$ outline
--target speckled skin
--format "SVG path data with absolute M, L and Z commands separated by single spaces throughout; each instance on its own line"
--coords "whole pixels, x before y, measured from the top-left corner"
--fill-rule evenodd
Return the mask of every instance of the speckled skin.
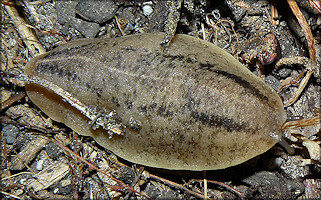
M 26 67 L 25 73 L 52 82 L 70 93 L 89 108 L 105 108 L 110 111 L 115 110 L 122 124 L 126 126 L 123 137 L 115 135 L 109 140 L 106 131 L 102 129 L 93 130 L 88 123 L 88 119 L 53 92 L 34 84 L 27 84 L 26 88 L 30 99 L 52 119 L 65 124 L 80 134 L 93 137 L 100 145 L 112 151 L 117 155 L 132 162 L 159 168 L 187 170 L 205 170 L 220 169 L 239 164 L 266 151 L 279 141 L 281 133 L 281 125 L 286 121 L 286 115 L 281 100 L 274 90 L 253 74 L 229 54 L 211 43 L 186 35 L 176 35 L 167 51 L 163 52 L 160 46 L 164 33 L 151 33 L 108 39 L 88 39 L 73 41 L 59 47 L 30 61 Z

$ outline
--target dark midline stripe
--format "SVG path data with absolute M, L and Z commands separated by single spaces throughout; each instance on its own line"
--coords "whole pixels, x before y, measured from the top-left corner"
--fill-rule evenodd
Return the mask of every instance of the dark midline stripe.
M 96 87 L 87 82 L 82 81 L 78 75 L 73 71 L 66 68 L 64 69 L 58 66 L 60 65 L 56 64 L 50 64 L 41 62 L 36 68 L 35 70 L 36 74 L 38 72 L 46 74 L 51 76 L 52 75 L 56 75 L 60 78 L 64 78 L 65 77 L 69 80 L 73 82 L 77 82 L 77 84 L 84 85 L 86 88 L 94 93 L 96 93 L 98 97 L 100 97 L 102 93 L 102 88 Z
M 237 131 L 241 131 L 254 132 L 254 130 L 247 127 L 250 126 L 246 123 L 239 123 L 234 120 L 227 117 L 216 115 L 214 114 L 210 115 L 206 115 L 208 114 L 201 112 L 202 113 L 195 112 L 197 111 L 192 111 L 191 113 L 191 117 L 197 121 L 199 121 L 206 125 L 210 126 L 211 127 L 221 127 L 225 128 L 228 132 Z
M 247 91 L 256 97 L 260 100 L 268 104 L 268 97 L 267 97 L 264 95 L 256 88 L 247 81 L 245 80 L 241 77 L 234 74 L 232 74 L 222 70 L 215 69 L 215 66 L 210 64 L 206 64 L 200 63 L 201 68 L 205 68 L 206 70 L 211 71 L 219 75 L 221 75 L 229 79 L 233 80 L 233 81 L 241 86 Z

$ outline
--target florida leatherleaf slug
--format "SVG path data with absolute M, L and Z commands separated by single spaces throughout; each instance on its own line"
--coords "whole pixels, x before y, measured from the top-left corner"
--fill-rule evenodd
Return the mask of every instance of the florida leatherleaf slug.
M 35 104 L 54 120 L 65 124 L 81 135 L 92 136 L 102 146 L 112 151 L 117 155 L 132 162 L 159 168 L 193 170 L 203 170 L 220 169 L 239 164 L 266 151 L 279 141 L 281 133 L 281 126 L 287 118 L 281 100 L 274 90 L 253 74 L 229 54 L 211 43 L 186 35 L 176 35 L 167 51 L 163 52 L 160 46 L 161 41 L 164 37 L 164 33 L 152 33 L 109 39 L 84 39 L 70 42 L 31 60 L 26 67 L 25 73 L 31 81 L 26 85 L 27 94 Z

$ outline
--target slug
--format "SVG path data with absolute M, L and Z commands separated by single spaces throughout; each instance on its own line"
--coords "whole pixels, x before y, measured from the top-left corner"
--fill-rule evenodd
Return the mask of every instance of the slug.
M 177 170 L 209 170 L 222 169 L 242 163 L 268 150 L 280 140 L 282 124 L 287 120 L 281 99 L 273 89 L 253 74 L 228 53 L 211 43 L 187 35 L 179 34 L 175 36 L 167 50 L 163 50 L 160 45 L 165 33 L 147 33 L 137 35 L 107 39 L 84 39 L 72 41 L 53 50 L 34 58 L 26 65 L 25 74 L 30 79 L 26 86 L 27 95 L 42 111 L 55 121 L 63 123 L 79 134 L 92 137 L 102 146 L 110 150 L 120 157 L 131 162 L 153 167 Z

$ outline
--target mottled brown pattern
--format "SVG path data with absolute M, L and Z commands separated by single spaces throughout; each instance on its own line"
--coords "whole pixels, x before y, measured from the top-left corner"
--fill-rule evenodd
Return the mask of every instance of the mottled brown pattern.
M 155 33 L 108 39 L 88 39 L 70 42 L 30 61 L 26 68 L 26 73 L 56 84 L 73 95 L 90 109 L 101 108 L 116 112 L 122 123 L 126 127 L 124 136 L 114 136 L 111 140 L 103 129 L 93 130 L 88 124 L 88 120 L 69 105 L 53 94 L 31 84 L 27 86 L 28 94 L 32 101 L 53 119 L 64 123 L 80 134 L 94 137 L 98 143 L 123 158 L 136 163 L 161 168 L 195 170 L 220 169 L 238 164 L 266 151 L 278 141 L 281 133 L 280 129 L 286 117 L 281 100 L 271 87 L 250 72 L 229 54 L 210 43 L 185 35 L 176 35 L 167 51 L 163 51 L 159 45 L 164 35 L 163 33 Z M 139 125 L 133 125 L 133 121 Z

